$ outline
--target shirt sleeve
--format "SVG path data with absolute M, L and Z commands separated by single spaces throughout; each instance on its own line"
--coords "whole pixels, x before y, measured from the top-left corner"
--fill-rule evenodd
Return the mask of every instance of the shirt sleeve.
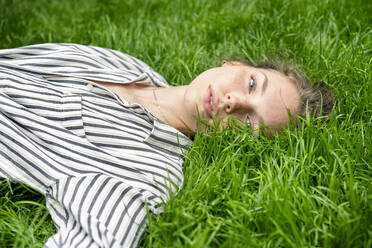
M 47 206 L 56 225 L 57 233 L 48 239 L 44 247 L 136 247 L 143 231 L 147 217 L 147 212 L 157 212 L 156 207 L 151 202 L 153 197 L 146 191 L 133 187 L 118 179 L 101 174 L 82 177 L 70 177 L 60 180 L 54 185 L 50 189 L 46 195 L 47 201 Z
M 22 69 L 45 74 L 56 75 L 65 75 L 89 79 L 99 80 L 117 83 L 133 82 L 139 79 L 144 80 L 149 80 L 158 87 L 169 87 L 168 83 L 163 77 L 144 62 L 136 58 L 118 51 L 106 48 L 68 43 L 46 43 L 41 44 L 26 46 L 18 48 L 0 50 L 0 64 L 5 63 L 22 68 Z

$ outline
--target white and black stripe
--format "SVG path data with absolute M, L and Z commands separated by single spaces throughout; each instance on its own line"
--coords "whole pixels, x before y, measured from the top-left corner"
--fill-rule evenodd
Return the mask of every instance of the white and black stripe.
M 56 234 L 47 240 L 45 247 L 136 247 L 144 227 L 147 211 L 159 214 L 162 210 L 162 204 L 168 200 L 170 193 L 178 192 L 183 180 L 182 167 L 183 161 L 182 154 L 190 144 L 190 140 L 180 132 L 159 120 L 140 105 L 128 102 L 109 90 L 91 80 L 118 83 L 143 83 L 160 87 L 168 87 L 165 79 L 140 60 L 117 51 L 97 47 L 72 44 L 43 44 L 11 49 L 0 50 L 0 176 L 22 182 L 45 194 L 48 208 L 58 230 Z

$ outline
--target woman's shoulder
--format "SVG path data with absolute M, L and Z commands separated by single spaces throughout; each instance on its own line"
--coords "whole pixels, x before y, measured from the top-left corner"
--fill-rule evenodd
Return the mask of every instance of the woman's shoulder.
M 152 80 L 155 85 L 162 87 L 167 87 L 169 86 L 167 82 L 163 77 L 147 64 L 141 60 L 130 55 L 117 50 L 91 45 L 87 45 L 71 43 L 45 43 L 0 50 L 0 61 L 6 60 L 9 62 L 13 59 L 13 63 L 17 63 L 14 60 L 26 60 L 31 61 L 32 59 L 36 59 L 36 61 L 52 65 L 56 64 L 59 66 L 72 66 L 81 68 L 100 69 L 108 69 L 113 70 L 127 74 L 144 75 Z

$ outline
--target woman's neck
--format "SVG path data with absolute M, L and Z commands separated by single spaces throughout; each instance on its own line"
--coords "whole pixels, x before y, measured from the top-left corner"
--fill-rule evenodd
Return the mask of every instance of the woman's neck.
M 187 86 L 180 86 L 165 88 L 158 88 L 151 86 L 139 84 L 118 84 L 103 82 L 95 82 L 109 89 L 125 99 L 127 101 L 133 103 L 137 103 L 148 109 L 151 113 L 164 122 L 172 126 L 181 132 L 188 136 L 193 136 L 194 132 L 192 127 L 194 126 L 193 122 L 196 121 L 191 117 L 187 115 L 184 103 L 184 94 Z
M 187 114 L 185 107 L 184 96 L 187 86 L 174 86 L 176 87 L 162 88 L 156 88 L 155 91 L 156 96 L 155 103 L 156 107 L 162 111 L 165 117 L 170 122 L 169 124 L 188 136 L 193 136 L 194 132 L 193 126 L 195 121 L 192 117 Z

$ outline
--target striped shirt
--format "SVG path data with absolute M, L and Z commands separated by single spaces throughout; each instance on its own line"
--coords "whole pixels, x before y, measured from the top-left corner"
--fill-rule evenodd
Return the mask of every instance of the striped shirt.
M 117 51 L 97 47 L 72 44 L 41 44 L 12 49 L 0 50 L 0 176 L 6 178 L 22 182 L 40 191 L 46 198 L 46 204 L 58 232 L 47 240 L 45 247 L 136 247 L 145 226 L 148 212 L 158 214 L 162 212 L 162 205 L 175 193 L 180 189 L 183 181 L 183 154 L 191 143 L 189 139 L 177 130 L 161 121 L 139 104 L 129 102 L 108 89 L 94 82 L 99 81 L 124 84 L 131 83 L 145 84 L 160 87 L 168 87 L 167 81 L 161 76 L 140 60 Z

